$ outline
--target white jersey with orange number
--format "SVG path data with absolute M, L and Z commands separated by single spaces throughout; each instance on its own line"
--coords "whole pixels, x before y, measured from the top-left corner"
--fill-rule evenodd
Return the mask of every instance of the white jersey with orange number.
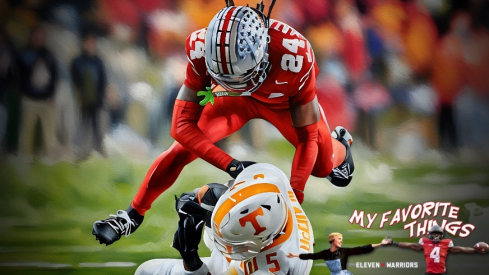
M 312 226 L 305 213 L 296 198 L 286 176 L 275 166 L 268 164 L 255 164 L 245 169 L 237 178 L 234 185 L 229 188 L 221 197 L 214 211 L 217 211 L 219 204 L 230 198 L 234 188 L 240 188 L 250 185 L 256 184 L 256 181 L 265 180 L 277 186 L 286 201 L 288 219 L 282 232 L 275 238 L 271 244 L 265 247 L 254 257 L 245 261 L 238 261 L 228 258 L 215 248 L 213 237 L 213 230 L 205 226 L 204 241 L 211 251 L 211 257 L 201 258 L 207 266 L 211 274 L 236 274 L 240 275 L 263 274 L 281 274 L 300 275 L 309 274 L 312 266 L 312 260 L 306 261 L 296 258 L 287 258 L 286 255 L 290 252 L 295 254 L 312 253 L 314 240 Z M 170 275 L 183 274 L 184 270 L 182 260 L 172 259 L 156 259 L 143 263 L 135 273 L 141 275 L 155 274 L 164 275 Z M 278 170 L 282 175 L 276 177 Z

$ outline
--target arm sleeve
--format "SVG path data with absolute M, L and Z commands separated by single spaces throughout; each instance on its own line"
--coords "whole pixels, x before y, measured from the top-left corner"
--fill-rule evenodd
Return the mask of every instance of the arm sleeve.
M 203 108 L 197 103 L 177 99 L 175 103 L 171 131 L 171 136 L 187 149 L 199 157 L 220 169 L 225 170 L 233 158 L 213 144 L 213 143 L 200 129 L 197 124 Z
M 302 260 L 317 260 L 321 259 L 325 260 L 327 259 L 328 251 L 329 250 L 325 250 L 315 253 L 311 253 L 299 254 L 299 258 Z
M 372 245 L 370 244 L 367 245 L 350 248 L 346 248 L 347 255 L 355 255 L 366 254 L 372 252 L 374 249 Z
M 302 127 L 295 128 L 296 133 L 299 140 L 298 146 L 296 148 L 295 154 L 293 160 L 291 174 L 291 187 L 298 190 L 303 191 L 305 187 L 308 178 L 311 173 L 317 157 L 318 151 L 318 127 L 317 123 L 313 123 L 313 124 Z

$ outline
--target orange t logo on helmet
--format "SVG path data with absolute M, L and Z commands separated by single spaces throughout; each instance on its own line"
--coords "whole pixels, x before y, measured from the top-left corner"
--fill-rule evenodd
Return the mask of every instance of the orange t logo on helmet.
M 262 227 L 258 222 L 256 219 L 257 216 L 262 216 L 264 215 L 263 210 L 262 208 L 258 208 L 258 209 L 239 219 L 240 224 L 243 228 L 247 224 L 245 223 L 250 222 L 255 230 L 254 236 L 255 235 L 257 235 L 266 230 L 266 227 Z

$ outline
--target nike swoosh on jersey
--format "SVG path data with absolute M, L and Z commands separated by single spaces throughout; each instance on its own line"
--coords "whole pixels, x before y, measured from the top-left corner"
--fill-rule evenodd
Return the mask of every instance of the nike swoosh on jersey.
M 283 93 L 271 93 L 269 96 L 269 98 L 275 98 L 280 97 L 284 95 Z
M 276 84 L 280 85 L 282 84 L 286 84 L 289 82 L 284 81 L 286 82 L 280 82 L 276 80 L 276 82 L 275 80 Z

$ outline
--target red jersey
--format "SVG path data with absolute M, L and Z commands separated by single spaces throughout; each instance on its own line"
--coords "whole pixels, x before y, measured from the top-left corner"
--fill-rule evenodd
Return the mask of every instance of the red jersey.
M 454 246 L 452 240 L 448 239 L 443 239 L 437 243 L 436 243 L 431 240 L 424 237 L 420 239 L 419 243 L 423 246 L 426 264 L 426 272 L 429 273 L 442 274 L 446 272 L 446 266 L 445 264 L 447 255 L 450 248 Z
M 267 51 L 269 55 L 268 59 L 271 66 L 264 81 L 259 88 L 250 95 L 252 97 L 260 101 L 271 104 L 271 108 L 289 108 L 289 101 L 299 105 L 303 105 L 313 100 L 316 95 L 315 80 L 316 76 L 319 71 L 312 48 L 307 39 L 287 24 L 274 20 L 270 20 L 270 26 L 268 33 L 270 38 Z M 205 90 L 205 87 L 213 87 L 217 85 L 207 72 L 204 53 L 205 45 L 205 36 L 206 28 L 194 32 L 186 39 L 186 51 L 189 62 L 187 66 L 186 77 L 184 84 L 188 87 L 196 91 Z

